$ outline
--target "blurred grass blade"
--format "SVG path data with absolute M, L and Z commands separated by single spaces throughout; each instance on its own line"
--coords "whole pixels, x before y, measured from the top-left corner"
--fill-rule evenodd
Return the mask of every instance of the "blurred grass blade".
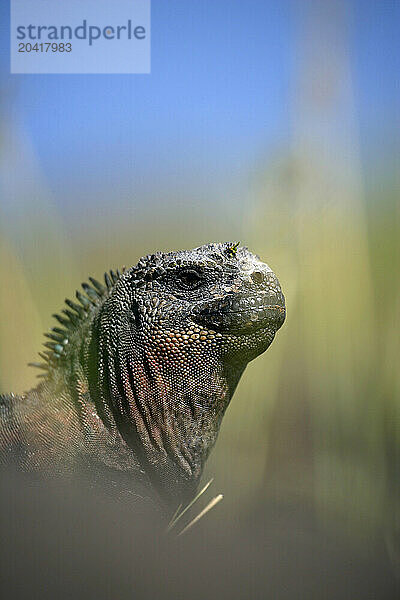
M 182 517 L 206 491 L 213 481 L 212 477 L 205 486 L 198 493 L 183 510 L 180 514 L 179 511 L 182 505 L 179 506 L 171 520 L 166 531 L 170 531 Z
M 167 529 L 169 532 L 172 527 L 174 522 L 182 507 L 182 503 L 180 504 L 179 504 L 170 521 L 169 522 Z
M 190 521 L 178 535 L 180 536 L 181 535 L 187 531 L 204 516 L 217 504 L 223 499 L 223 495 L 219 494 L 209 502 L 205 508 L 191 521 Z

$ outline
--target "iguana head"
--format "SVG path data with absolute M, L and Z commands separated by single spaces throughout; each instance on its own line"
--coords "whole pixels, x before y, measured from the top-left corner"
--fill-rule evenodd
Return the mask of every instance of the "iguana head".
M 106 293 L 92 279 L 100 299 L 92 311 L 93 316 L 78 353 L 83 357 L 90 395 L 106 425 L 111 428 L 116 428 L 148 474 L 152 483 L 164 498 L 176 500 L 192 494 L 196 487 L 206 459 L 216 440 L 223 415 L 246 364 L 268 348 L 285 318 L 285 302 L 278 280 L 270 268 L 246 248 L 232 243 L 214 243 L 187 251 L 154 254 L 145 257 L 109 285 Z M 86 287 L 86 292 L 94 303 L 95 295 Z
M 285 306 L 284 299 L 278 280 L 270 268 L 246 248 L 227 243 L 202 246 L 193 250 L 152 255 L 142 259 L 137 266 L 128 271 L 117 286 L 115 293 L 121 302 L 120 294 L 125 293 L 132 308 L 138 330 L 142 330 L 155 352 L 177 358 L 208 354 L 219 358 L 223 362 L 246 363 L 268 348 L 285 317 Z

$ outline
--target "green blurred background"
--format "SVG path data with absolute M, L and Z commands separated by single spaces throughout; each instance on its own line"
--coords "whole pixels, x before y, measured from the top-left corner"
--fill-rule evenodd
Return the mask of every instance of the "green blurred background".
M 205 477 L 215 476 L 214 489 L 226 495 L 220 519 L 234 520 L 264 501 L 304 503 L 326 527 L 339 527 L 370 543 L 383 529 L 394 530 L 399 513 L 400 387 L 399 358 L 400 260 L 398 184 L 399 149 L 398 56 L 399 3 L 395 2 L 241 2 L 152 2 L 152 75 L 141 76 L 9 76 L 7 49 L 8 9 L 2 4 L 2 48 L 0 173 L 2 184 L 0 211 L 0 392 L 20 392 L 35 384 L 35 371 L 26 366 L 39 352 L 44 331 L 53 325 L 51 316 L 89 275 L 100 277 L 106 269 L 134 264 L 140 256 L 154 251 L 188 248 L 211 241 L 239 240 L 259 255 L 277 272 L 287 299 L 287 321 L 268 352 L 248 366 L 227 413 Z

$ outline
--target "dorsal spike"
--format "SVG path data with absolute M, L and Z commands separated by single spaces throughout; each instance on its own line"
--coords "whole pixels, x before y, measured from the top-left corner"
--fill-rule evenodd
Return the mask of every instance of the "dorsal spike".
M 48 365 L 45 363 L 29 362 L 28 365 L 29 366 L 43 370 L 48 370 Z
M 57 314 L 53 314 L 52 316 L 62 325 L 66 328 L 69 329 L 71 324 L 71 322 Z
M 79 291 L 76 291 L 76 297 L 85 309 L 89 308 L 91 305 L 92 304 L 89 299 L 85 296 Z
M 89 277 L 90 282 L 91 282 L 94 287 L 98 292 L 100 295 L 104 295 L 104 294 L 106 290 L 102 284 L 95 279 L 91 277 Z
M 88 283 L 85 282 L 81 284 L 81 285 L 90 300 L 96 304 L 100 296 L 99 295 L 97 291 L 91 287 Z
M 82 317 L 84 313 L 84 309 L 83 308 L 72 301 L 66 297 L 65 302 L 71 309 L 77 313 L 79 317 Z
M 48 348 L 58 354 L 60 354 L 62 353 L 64 349 L 62 345 L 54 342 L 45 342 L 43 345 L 47 348 Z
M 49 339 L 50 339 L 58 343 L 62 343 L 64 340 L 65 336 L 57 335 L 50 333 L 47 332 L 43 335 Z
M 74 313 L 73 313 L 67 309 L 63 309 L 62 312 L 66 315 L 73 325 L 76 325 L 79 321 L 79 317 Z
M 110 290 L 112 287 L 112 282 L 108 273 L 106 271 L 104 274 L 104 280 L 108 290 Z
M 52 350 L 53 350 L 55 345 L 57 345 L 57 343 L 55 342 L 44 342 L 43 345 L 44 346 L 49 349 Z
M 113 270 L 110 270 L 110 274 L 114 285 L 117 282 L 119 277 L 117 275 Z
M 52 330 L 55 333 L 59 334 L 59 335 L 64 337 L 64 339 L 67 335 L 67 331 L 58 327 L 53 327 Z
M 45 352 L 40 352 L 38 353 L 40 357 L 48 363 L 51 359 L 52 355 L 52 353 L 48 351 L 43 351 Z

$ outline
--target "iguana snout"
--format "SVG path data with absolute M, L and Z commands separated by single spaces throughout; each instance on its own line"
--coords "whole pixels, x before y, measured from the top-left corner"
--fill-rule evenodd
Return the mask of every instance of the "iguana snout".
M 285 302 L 278 279 L 268 265 L 262 262 L 245 248 L 240 248 L 237 255 L 237 273 L 227 278 L 227 281 L 222 280 L 219 292 L 215 296 L 211 295 L 210 301 L 200 310 L 196 320 L 203 325 L 213 328 L 222 333 L 234 335 L 250 335 L 255 332 L 263 329 L 275 332 L 281 327 L 285 318 Z

